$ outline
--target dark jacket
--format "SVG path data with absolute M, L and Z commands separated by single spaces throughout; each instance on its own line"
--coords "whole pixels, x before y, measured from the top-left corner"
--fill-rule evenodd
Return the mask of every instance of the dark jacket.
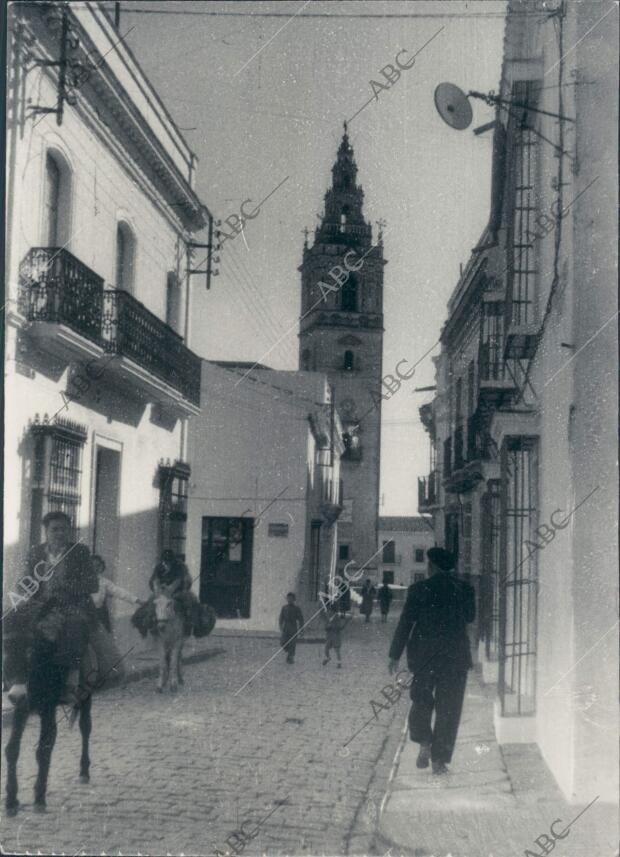
M 187 567 L 183 562 L 176 560 L 169 564 L 161 562 L 156 565 L 149 582 L 150 589 L 155 592 L 155 583 L 165 587 L 170 594 L 177 594 L 187 590 L 191 589 L 192 580 Z
M 388 612 L 390 604 L 392 600 L 393 596 L 391 591 L 388 586 L 383 586 L 379 588 L 378 595 L 378 599 L 382 612 Z
M 39 590 L 31 596 L 34 603 L 42 606 L 52 599 L 61 609 L 74 608 L 83 608 L 90 616 L 95 617 L 93 602 L 89 596 L 99 590 L 99 579 L 92 565 L 90 550 L 83 544 L 67 545 L 62 559 L 52 567 L 41 563 L 47 563 L 47 548 L 45 544 L 40 545 L 32 551 L 28 561 L 28 574 L 36 579 L 35 570 L 38 566 L 39 578 L 50 578 L 41 580 Z
M 466 624 L 475 619 L 475 594 L 473 588 L 450 572 L 440 572 L 409 587 L 407 597 L 390 649 L 389 655 L 391 659 L 398 660 L 406 646 L 409 669 L 414 673 L 427 667 L 440 669 L 444 667 L 469 669 L 472 663 Z
M 99 589 L 98 577 L 92 566 L 90 552 L 84 544 L 67 545 L 62 559 L 54 566 L 49 566 L 45 544 L 39 546 L 32 551 L 27 564 L 27 574 L 40 585 L 28 598 L 6 613 L 3 637 L 5 661 L 5 673 L 11 681 L 24 682 L 27 675 L 29 651 L 36 636 L 40 634 L 44 622 L 49 623 L 49 613 L 55 613 L 63 624 L 70 618 L 73 623 L 71 634 L 77 635 L 74 644 L 76 652 L 83 647 L 80 640 L 87 631 L 88 626 L 94 627 L 97 621 L 96 610 L 90 596 Z M 16 585 L 11 589 L 21 595 L 20 586 Z
M 286 604 L 281 610 L 279 620 L 279 625 L 281 632 L 285 635 L 292 636 L 297 634 L 298 629 L 297 624 L 300 628 L 304 625 L 303 615 L 299 607 L 294 604 Z

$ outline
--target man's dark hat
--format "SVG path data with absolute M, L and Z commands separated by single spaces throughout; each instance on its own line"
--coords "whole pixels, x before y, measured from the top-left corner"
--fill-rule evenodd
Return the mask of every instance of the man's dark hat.
M 430 562 L 432 563 L 443 571 L 449 571 L 455 568 L 456 563 L 454 555 L 449 551 L 443 548 L 437 547 L 432 547 L 427 552 L 427 556 Z

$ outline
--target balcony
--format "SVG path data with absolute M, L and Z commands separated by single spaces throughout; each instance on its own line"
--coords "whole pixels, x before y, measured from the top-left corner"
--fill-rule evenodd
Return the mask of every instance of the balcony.
M 533 317 L 533 306 L 531 301 L 526 299 L 506 301 L 505 325 L 506 333 L 504 348 L 504 359 L 516 359 L 521 360 L 530 359 L 535 355 L 538 329 Z
M 491 340 L 485 342 L 481 342 L 479 352 L 479 396 L 484 407 L 494 408 L 499 406 L 517 389 L 514 380 L 506 368 L 505 361 L 501 351 L 501 340 Z
M 102 330 L 105 350 L 128 358 L 145 370 L 180 392 L 185 399 L 199 407 L 200 397 L 201 360 L 184 345 L 182 337 L 145 307 L 128 292 L 116 289 L 104 291 L 103 299 Z
M 447 493 L 466 493 L 473 489 L 478 482 L 483 479 L 481 445 L 481 438 L 478 432 L 478 426 L 477 417 L 472 416 L 468 419 L 467 428 L 467 436 L 465 440 L 465 427 L 461 424 L 456 428 L 453 438 L 450 439 L 453 446 L 453 459 L 450 471 L 447 475 L 444 468 L 444 488 Z
M 432 471 L 428 477 L 418 477 L 418 509 L 419 513 L 429 512 L 438 507 L 438 490 L 437 471 Z
M 333 523 L 339 516 L 343 508 L 343 484 L 342 480 L 329 477 L 323 478 L 321 489 L 321 512 L 329 523 Z
M 182 338 L 130 294 L 121 290 L 106 290 L 102 279 L 64 248 L 31 248 L 21 265 L 18 306 L 21 313 L 31 324 L 28 332 L 44 349 L 65 360 L 101 358 L 105 371 L 129 382 L 133 388 L 139 388 L 149 399 L 182 415 L 199 412 L 201 361 L 185 346 Z M 111 361 L 107 354 L 117 355 L 120 359 Z
M 73 342 L 76 347 L 79 343 L 72 334 L 95 345 L 100 345 L 102 318 L 102 304 L 104 280 L 92 271 L 65 249 L 37 247 L 30 250 L 20 265 L 18 307 L 21 314 L 36 326 L 37 331 L 54 335 L 54 330 L 48 330 L 47 325 L 60 325 L 69 332 L 66 336 L 67 344 Z M 90 355 L 93 349 L 86 349 L 85 354 Z

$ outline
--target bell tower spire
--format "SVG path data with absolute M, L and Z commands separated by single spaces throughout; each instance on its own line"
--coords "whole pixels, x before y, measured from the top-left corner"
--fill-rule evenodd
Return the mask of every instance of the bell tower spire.
M 379 500 L 380 428 L 383 326 L 383 244 L 380 240 L 373 246 L 371 224 L 364 219 L 364 192 L 358 181 L 358 169 L 346 122 L 332 169 L 332 182 L 325 194 L 324 212 L 315 230 L 313 245 L 304 244 L 301 267 L 302 299 L 300 326 L 300 369 L 326 373 L 332 386 L 335 404 L 343 425 L 345 445 L 341 467 L 345 509 L 338 524 L 339 554 L 342 566 L 351 558 L 363 564 L 376 553 Z M 373 561 L 366 568 L 369 578 L 373 576 Z

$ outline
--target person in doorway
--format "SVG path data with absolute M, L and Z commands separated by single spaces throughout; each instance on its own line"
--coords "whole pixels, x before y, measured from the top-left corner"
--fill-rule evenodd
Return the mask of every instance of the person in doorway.
M 332 602 L 328 604 L 325 616 L 326 628 L 326 640 L 323 663 L 323 667 L 331 660 L 330 653 L 333 648 L 336 654 L 338 668 L 342 668 L 341 657 L 342 631 L 349 620 L 347 617 L 340 614 L 338 608 L 337 604 Z
M 434 547 L 427 551 L 430 577 L 409 587 L 406 601 L 389 650 L 389 669 L 392 674 L 398 669 L 398 662 L 406 646 L 408 666 L 413 675 L 410 691 L 412 705 L 409 716 L 410 739 L 421 746 L 417 760 L 417 768 L 427 768 L 431 760 L 433 773 L 445 774 L 452 757 L 460 720 L 468 672 L 472 662 L 466 625 L 475 619 L 475 597 L 473 588 L 455 575 L 455 557 L 446 549 Z M 430 726 L 434 710 L 435 716 L 434 725 Z
M 378 591 L 378 599 L 382 620 L 382 622 L 386 622 L 393 596 L 388 584 L 385 581 Z
M 304 625 L 304 621 L 302 613 L 299 607 L 295 604 L 296 598 L 295 593 L 289 592 L 287 595 L 287 604 L 282 607 L 279 618 L 279 626 L 281 633 L 281 645 L 287 655 L 286 662 L 290 664 L 294 664 L 294 659 L 297 639 Z
M 373 600 L 376 592 L 369 579 L 367 579 L 361 590 L 361 595 L 362 601 L 360 607 L 360 613 L 364 615 L 366 624 L 370 621 L 370 616 L 373 610 Z

